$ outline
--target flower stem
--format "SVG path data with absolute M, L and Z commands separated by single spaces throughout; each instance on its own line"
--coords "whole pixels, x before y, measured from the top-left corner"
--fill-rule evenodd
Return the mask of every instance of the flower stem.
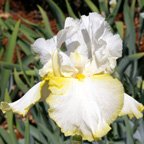
M 73 136 L 71 142 L 71 144 L 83 144 L 82 137 L 80 136 Z

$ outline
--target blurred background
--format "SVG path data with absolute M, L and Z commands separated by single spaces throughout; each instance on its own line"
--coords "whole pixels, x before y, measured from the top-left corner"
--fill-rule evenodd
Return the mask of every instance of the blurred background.
M 114 73 L 114 74 L 123 84 L 126 92 L 140 102 L 144 104 L 144 0 L 69 0 L 0 0 L 0 101 L 4 100 L 8 102 L 16 100 L 23 96 L 25 92 L 41 79 L 38 74 L 38 69 L 42 67 L 38 56 L 34 55 L 31 49 L 31 44 L 39 37 L 49 38 L 56 34 L 59 30 L 63 28 L 65 18 L 69 16 L 71 17 L 78 18 L 83 14 L 88 15 L 89 12 L 97 12 L 103 15 L 112 27 L 113 33 L 119 33 L 123 41 L 123 57 L 118 60 L 118 65 Z M 0 111 L 0 144 L 69 144 L 73 143 L 73 138 L 69 137 L 64 137 L 60 130 L 49 117 L 47 111 L 48 107 L 45 102 L 40 102 L 34 106 L 26 117 L 22 117 L 9 112 L 5 116 Z M 112 124 L 112 130 L 98 142 L 93 142 L 93 144 L 144 144 L 144 118 L 138 120 L 134 119 L 130 119 L 126 116 L 120 118 Z M 89 144 L 87 141 L 82 143 Z

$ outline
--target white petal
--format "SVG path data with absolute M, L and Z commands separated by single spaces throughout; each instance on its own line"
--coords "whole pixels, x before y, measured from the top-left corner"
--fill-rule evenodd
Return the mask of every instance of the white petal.
M 73 52 L 70 54 L 70 58 L 74 65 L 79 71 L 79 73 L 83 73 L 84 68 L 87 62 L 88 63 L 89 62 L 88 58 L 83 55 L 82 55 L 77 52 Z
M 97 65 L 96 64 L 95 59 L 92 59 L 92 60 L 86 63 L 85 66 L 84 71 L 83 69 L 83 74 L 86 76 L 91 76 L 95 74 L 95 73 L 99 73 L 102 71 L 98 71 Z
M 109 50 L 109 52 L 112 57 L 117 57 L 118 58 L 122 56 L 122 41 L 119 35 L 117 34 L 110 37 L 107 37 L 106 41 L 107 45 L 107 47 Z
M 65 77 L 70 77 L 76 74 L 78 71 L 74 66 L 74 65 L 71 60 L 65 53 L 61 52 L 59 52 L 59 56 L 60 66 L 60 70 L 61 74 Z
M 79 23 L 79 19 L 74 19 L 70 17 L 67 17 L 65 21 L 65 23 L 64 28 L 71 27 L 71 26 L 75 26 Z
M 77 19 L 75 20 L 71 18 L 67 18 L 66 20 L 65 27 L 69 27 L 71 26 L 75 28 L 77 28 L 77 33 L 76 33 L 68 40 L 66 40 L 66 45 L 68 49 L 68 55 L 70 55 L 70 52 L 77 53 L 86 57 L 90 59 L 90 61 L 94 63 L 95 61 L 95 74 L 102 72 L 107 73 L 112 73 L 116 65 L 116 59 L 122 56 L 122 41 L 119 35 L 114 35 L 111 31 L 110 25 L 105 21 L 105 18 L 100 15 L 96 13 L 90 13 L 89 16 L 82 16 L 80 20 Z M 85 69 L 86 69 L 85 65 L 86 65 L 87 61 L 84 65 L 83 70 L 85 66 Z M 86 70 L 86 71 L 90 71 L 88 70 Z
M 142 117 L 143 116 L 142 111 L 144 111 L 144 107 L 141 103 L 137 102 L 137 101 L 127 94 L 124 94 L 124 105 L 122 110 L 120 114 L 118 115 L 120 116 L 127 115 L 131 118 L 136 117 L 138 119 Z
M 31 88 L 23 97 L 16 101 L 11 103 L 1 102 L 1 108 L 3 112 L 5 112 L 11 110 L 14 112 L 22 115 L 25 116 L 26 114 L 32 106 L 33 105 L 41 99 L 41 88 L 44 83 L 42 82 L 40 82 L 38 83 Z
M 110 0 L 109 3 L 111 5 L 116 5 L 117 3 L 117 1 L 115 0 Z
M 85 141 L 86 140 L 92 141 L 105 135 L 110 129 L 109 124 L 113 122 L 116 118 L 121 110 L 123 103 L 123 88 L 121 83 L 117 80 L 108 75 L 94 75 L 96 76 L 79 79 L 72 78 L 54 77 L 50 77 L 48 85 L 51 92 L 50 96 L 46 100 L 50 107 L 49 112 L 50 117 L 57 123 L 66 136 L 73 135 L 81 135 Z
M 61 48 L 62 44 L 66 42 L 66 40 L 71 38 L 76 32 L 76 31 L 77 30 L 72 27 L 68 27 L 70 28 L 66 28 L 58 32 L 57 37 L 57 47 L 58 49 Z
M 48 73 L 52 73 L 53 71 L 52 64 L 52 60 L 50 59 L 39 71 L 39 75 L 42 77 L 46 76 Z
M 87 31 L 84 26 L 83 22 L 82 21 L 77 19 L 75 20 L 72 18 L 67 18 L 65 23 L 65 27 L 70 27 L 70 26 L 74 28 L 76 32 L 73 34 L 71 38 L 66 40 L 67 52 L 68 55 L 70 55 L 70 52 L 74 52 L 75 51 L 82 55 L 86 56 L 87 58 L 90 54 L 89 55 L 90 51 L 90 48 L 87 47 L 90 46 L 90 40 L 89 35 Z
M 48 40 L 43 39 L 45 38 L 40 38 L 36 40 L 32 46 L 34 52 L 38 53 L 40 55 L 40 59 L 42 63 L 42 64 L 46 64 L 51 57 L 52 54 L 56 48 L 57 44 L 56 37 L 55 35 L 54 37 Z
M 61 76 L 60 70 L 60 66 L 58 54 L 58 50 L 55 50 L 52 56 L 52 62 L 53 72 L 55 76 Z

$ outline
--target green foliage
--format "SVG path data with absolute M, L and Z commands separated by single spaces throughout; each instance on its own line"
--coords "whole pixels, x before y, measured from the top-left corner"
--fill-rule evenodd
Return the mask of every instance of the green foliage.
M 24 93 L 37 82 L 40 80 L 38 73 L 38 69 L 42 66 L 39 62 L 39 58 L 33 55 L 31 49 L 31 45 L 37 37 L 42 37 L 49 38 L 53 36 L 53 32 L 50 25 L 49 19 L 46 12 L 42 7 L 38 6 L 38 8 L 42 17 L 43 21 L 42 23 L 38 24 L 33 23 L 23 18 L 20 19 L 27 24 L 24 24 L 11 18 L 5 20 L 0 18 L 0 79 L 2 83 L 0 86 L 1 100 L 5 99 L 7 101 L 14 100 L 19 98 L 19 92 Z M 95 5 L 93 1 L 89 0 L 85 0 L 84 2 L 92 12 L 93 11 L 98 12 L 103 14 L 112 26 L 114 32 L 118 32 L 123 40 L 123 50 L 124 48 L 123 57 L 119 61 L 114 75 L 122 81 L 124 85 L 126 91 L 134 97 L 140 102 L 144 103 L 144 81 L 142 78 L 143 72 L 141 69 L 143 63 L 139 61 L 143 60 L 144 53 L 137 52 L 137 47 L 139 46 L 141 38 L 143 34 L 143 23 L 144 21 L 142 17 L 140 17 L 141 20 L 138 42 L 136 46 L 136 33 L 134 23 L 134 19 L 135 0 L 129 5 L 127 0 L 126 0 L 122 6 L 122 0 L 118 0 L 118 2 L 115 8 L 111 14 L 109 7 L 108 1 L 103 0 L 99 0 L 98 5 L 99 6 Z M 35 106 L 31 109 L 31 113 L 25 118 L 20 118 L 16 115 L 14 115 L 10 112 L 5 115 L 5 119 L 2 113 L 0 119 L 1 123 L 6 119 L 8 125 L 7 129 L 0 127 L 0 144 L 67 144 L 74 143 L 72 138 L 65 138 L 53 121 L 49 117 L 47 111 L 48 107 L 46 103 L 41 102 Z M 144 135 L 144 120 L 129 120 L 126 116 L 121 118 L 112 124 L 112 129 L 108 135 L 103 138 L 97 143 L 102 144 L 144 144 L 143 134 Z M 51 0 L 46 0 L 54 18 L 56 19 L 58 28 L 59 29 L 63 28 L 65 16 L 61 8 L 57 5 L 55 1 Z M 77 17 L 68 0 L 65 0 L 65 2 L 69 16 L 76 18 Z M 123 7 L 124 22 L 120 20 L 114 21 L 121 7 Z M 6 0 L 5 11 L 9 12 L 9 0 Z M 8 44 L 2 46 L 2 41 L 4 38 L 8 39 Z M 138 3 L 141 10 L 144 6 L 143 1 L 139 0 Z M 17 130 L 22 136 L 22 138 L 16 135 L 15 130 Z M 124 33 L 124 26 L 128 27 Z M 140 138 L 137 134 L 142 135 Z M 12 60 L 16 57 L 16 61 Z M 23 53 L 24 57 L 22 55 Z

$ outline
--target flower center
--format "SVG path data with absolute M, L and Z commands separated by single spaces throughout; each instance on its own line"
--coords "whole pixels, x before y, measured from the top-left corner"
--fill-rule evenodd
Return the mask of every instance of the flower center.
M 78 73 L 75 77 L 80 80 L 84 79 L 85 77 L 85 75 L 80 73 Z

